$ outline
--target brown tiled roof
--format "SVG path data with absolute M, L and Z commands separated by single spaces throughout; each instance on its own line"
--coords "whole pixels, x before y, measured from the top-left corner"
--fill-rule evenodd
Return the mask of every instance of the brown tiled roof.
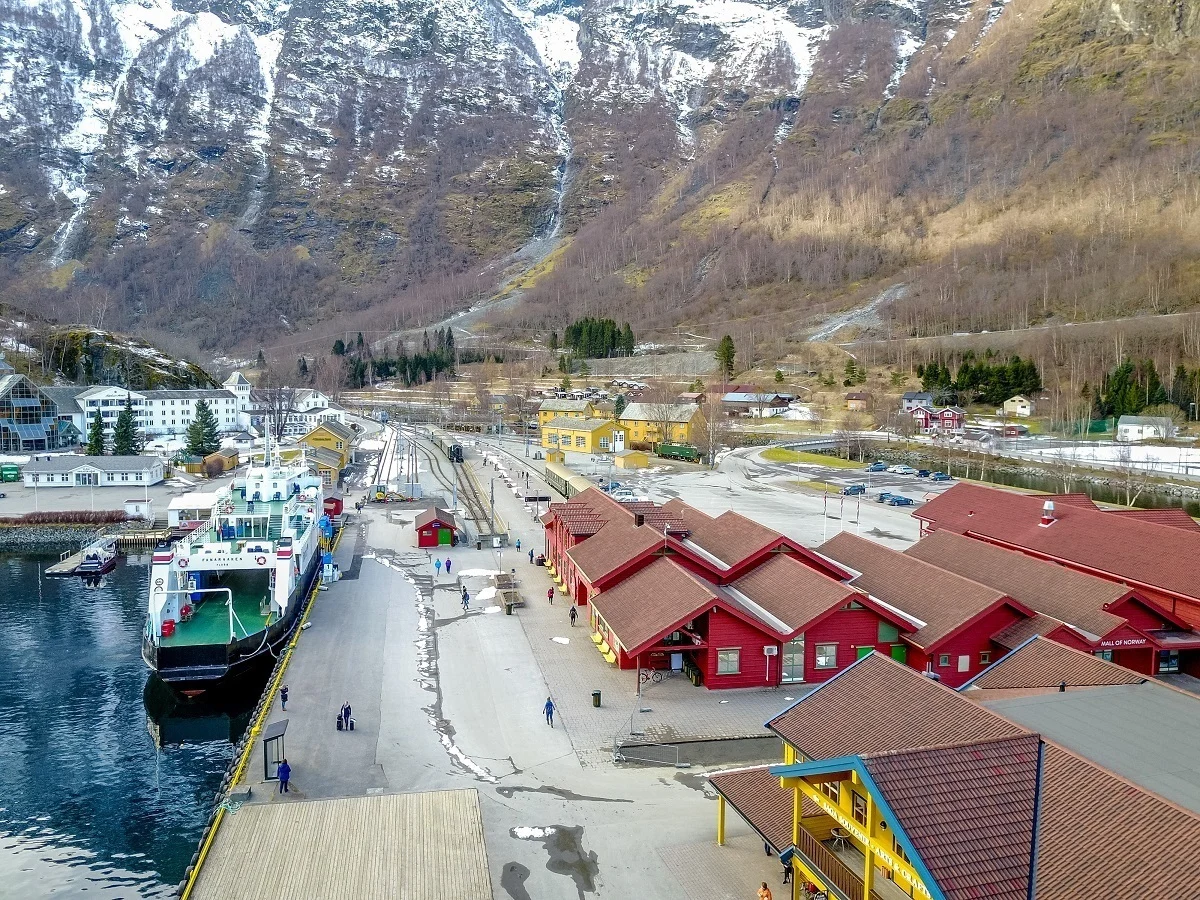
M 434 507 L 430 508 L 418 514 L 414 521 L 414 526 L 419 529 L 434 521 L 439 521 L 454 528 L 455 527 L 453 514 L 440 508 Z
M 948 900 L 976 900 L 980 898 L 1021 898 L 1028 897 L 1036 810 L 1040 736 L 1024 734 L 994 740 L 934 748 L 916 749 L 863 758 L 863 763 L 902 828 Z
M 767 723 L 768 727 L 809 758 L 820 759 L 852 754 L 869 754 L 1027 734 L 1027 730 L 986 709 L 945 686 L 900 663 L 873 652 L 822 685 Z
M 821 553 L 861 573 L 850 585 L 922 621 L 925 625 L 906 638 L 919 647 L 929 649 L 967 623 L 1007 599 L 1004 593 L 947 571 L 848 532 L 842 532 L 818 548 Z
M 688 540 L 725 565 L 731 567 L 761 550 L 784 539 L 781 534 L 732 511 L 726 511 L 714 519 L 702 513 L 697 516 L 684 513 L 683 519 L 689 530 Z
M 905 554 L 995 589 L 1023 603 L 1034 610 L 1075 626 L 1095 636 L 1102 636 L 1124 624 L 1125 619 L 1104 610 L 1104 606 L 1121 600 L 1131 592 L 1123 585 L 1065 568 L 1059 565 L 947 531 L 938 531 L 927 536 L 908 548 Z
M 839 607 L 854 599 L 866 600 L 858 591 L 820 573 L 793 557 L 783 554 L 775 554 L 757 566 L 748 574 L 733 582 L 731 587 L 794 630 L 800 629 L 833 607 Z
M 1173 527 L 1178 527 L 1194 531 L 1200 531 L 1200 524 L 1183 509 L 1178 507 L 1158 509 L 1121 509 L 1107 510 L 1110 514 Z
M 939 530 L 950 530 L 1008 544 L 1110 575 L 1113 579 L 1156 586 L 1177 595 L 1200 600 L 1200 587 L 1196 560 L 1200 558 L 1200 534 L 1189 529 L 1165 526 L 1135 518 L 1063 504 L 1056 507 L 1056 521 L 1048 527 L 1038 526 L 1045 497 L 1024 495 L 967 483 L 959 483 L 920 507 L 914 515 Z M 1179 610 L 1193 622 L 1200 619 L 1195 609 Z
M 641 515 L 646 525 L 660 532 L 667 531 L 673 534 L 681 533 L 685 530 L 680 516 L 663 506 L 659 506 L 649 501 L 638 501 L 627 503 L 618 502 L 597 487 L 593 487 L 578 493 L 564 504 L 552 504 L 551 509 L 560 517 L 572 535 L 583 536 L 596 534 L 606 523 L 616 520 L 623 520 L 633 523 L 637 515 Z
M 1143 683 L 1147 677 L 1092 655 L 1038 636 L 996 662 L 971 682 L 971 687 L 986 690 L 1004 690 L 1058 687 L 1064 681 L 1071 687 Z
M 627 652 L 635 652 L 677 623 L 689 620 L 704 610 L 714 599 L 712 590 L 668 559 L 660 558 L 608 589 L 594 594 L 590 600 L 618 638 Z
M 1036 873 L 1036 896 L 1042 900 L 1095 900 L 1106 897 L 1135 897 L 1141 900 L 1177 900 L 1180 896 L 1195 897 L 1200 883 L 1200 818 L 1054 744 L 1046 743 L 1043 767 L 1043 785 L 1040 809 L 1040 835 Z
M 1050 498 L 1054 501 L 1056 505 L 1069 505 L 1091 509 L 1098 509 L 1093 500 L 1085 493 L 1076 492 L 1051 495 Z
M 1032 637 L 1047 635 L 1065 624 L 1058 619 L 1038 613 L 1034 617 L 1019 620 L 991 636 L 991 641 L 1008 650 L 1014 649 L 1024 643 Z M 1080 638 L 1086 640 L 1086 636 L 1081 633 Z
M 778 852 L 792 846 L 792 829 L 793 791 L 781 788 L 779 778 L 771 775 L 768 765 L 711 774 L 709 780 L 713 786 L 760 835 Z M 821 814 L 820 808 L 807 797 L 802 796 L 802 817 Z
M 665 542 L 662 534 L 647 526 L 636 526 L 626 519 L 618 519 L 608 523 L 592 536 L 571 548 L 567 553 L 588 581 L 594 583 L 627 562 L 656 546 L 660 546 Z

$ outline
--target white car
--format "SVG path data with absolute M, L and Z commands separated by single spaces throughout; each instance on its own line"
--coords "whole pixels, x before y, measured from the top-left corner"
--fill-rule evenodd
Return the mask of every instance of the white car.
M 887 470 L 889 473 L 901 475 L 915 475 L 918 470 L 906 465 L 896 465 L 888 468 Z
M 611 493 L 610 496 L 619 502 L 626 501 L 635 501 L 637 498 L 635 494 L 632 490 L 621 488 Z

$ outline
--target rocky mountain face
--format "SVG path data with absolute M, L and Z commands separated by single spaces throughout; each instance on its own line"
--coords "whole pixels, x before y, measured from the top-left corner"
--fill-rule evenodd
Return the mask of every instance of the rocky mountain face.
M 574 254 L 596 248 L 592 259 L 551 258 L 555 277 L 535 284 L 533 316 L 562 301 L 572 277 L 626 286 L 595 298 L 646 309 L 644 290 L 688 261 L 694 283 L 678 295 L 700 314 L 713 303 L 707 273 L 737 265 L 727 237 L 750 200 L 796 194 L 804 178 L 836 159 L 851 172 L 886 138 L 897 153 L 971 104 L 976 116 L 992 112 L 978 87 L 994 74 L 999 97 L 1036 77 L 1042 82 L 1091 64 L 1076 52 L 1081 42 L 1185 53 L 1200 27 L 1197 0 L 1003 0 L 609 0 L 0 0 L 0 257 L 10 290 L 66 318 L 161 331 L 192 330 L 199 347 L 244 347 L 333 317 L 394 327 L 480 300 L 510 273 L 535 262 L 572 233 Z M 877 262 L 829 275 L 831 289 L 911 265 L 913 247 L 857 248 Z M 1041 40 L 1044 71 L 1000 72 L 1000 56 L 1026 53 Z M 693 238 L 677 260 L 648 246 L 664 227 Z M 627 251 L 599 251 L 601 234 L 626 233 Z M 953 91 L 970 80 L 970 98 Z

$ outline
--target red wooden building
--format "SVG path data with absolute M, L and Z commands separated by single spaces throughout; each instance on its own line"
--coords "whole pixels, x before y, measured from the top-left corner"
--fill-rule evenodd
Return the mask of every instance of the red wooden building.
M 449 546 L 455 543 L 455 535 L 457 530 L 454 520 L 453 514 L 437 507 L 431 507 L 418 515 L 413 523 L 417 533 L 417 547 L 422 548 L 435 548 L 441 546 Z
M 935 407 L 922 406 L 914 407 L 911 411 L 911 417 L 923 433 L 930 433 L 936 431 L 944 433 L 959 433 L 964 429 L 966 415 L 965 410 L 959 407 Z

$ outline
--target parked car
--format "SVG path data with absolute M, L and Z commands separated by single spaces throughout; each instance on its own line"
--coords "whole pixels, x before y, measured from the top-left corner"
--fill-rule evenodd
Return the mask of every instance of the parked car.
M 905 465 L 891 466 L 887 471 L 891 473 L 905 476 L 916 475 L 918 470 L 912 467 Z
M 910 506 L 915 505 L 915 501 L 911 498 L 900 495 L 893 495 L 887 500 L 888 505 L 897 506 Z
M 633 491 L 626 488 L 613 491 L 610 495 L 613 499 L 619 502 L 626 501 L 634 501 L 638 498 Z
M 919 469 L 916 474 L 918 478 L 923 478 L 931 476 L 931 471 L 927 469 Z
M 945 473 L 938 471 L 931 474 L 930 478 L 932 482 L 944 482 L 951 481 L 952 477 Z
M 898 474 L 903 470 L 909 468 L 908 466 L 901 464 L 896 464 L 891 466 L 887 467 L 885 471 L 889 473 Z
M 891 499 L 893 495 L 889 492 L 880 492 L 876 499 L 877 499 L 877 502 L 883 503 L 887 503 Z
M 853 484 L 842 487 L 841 494 L 851 496 L 851 495 L 866 494 L 866 487 L 862 484 Z
M 876 462 L 866 468 L 866 472 L 883 472 L 887 470 L 887 465 L 882 462 Z

